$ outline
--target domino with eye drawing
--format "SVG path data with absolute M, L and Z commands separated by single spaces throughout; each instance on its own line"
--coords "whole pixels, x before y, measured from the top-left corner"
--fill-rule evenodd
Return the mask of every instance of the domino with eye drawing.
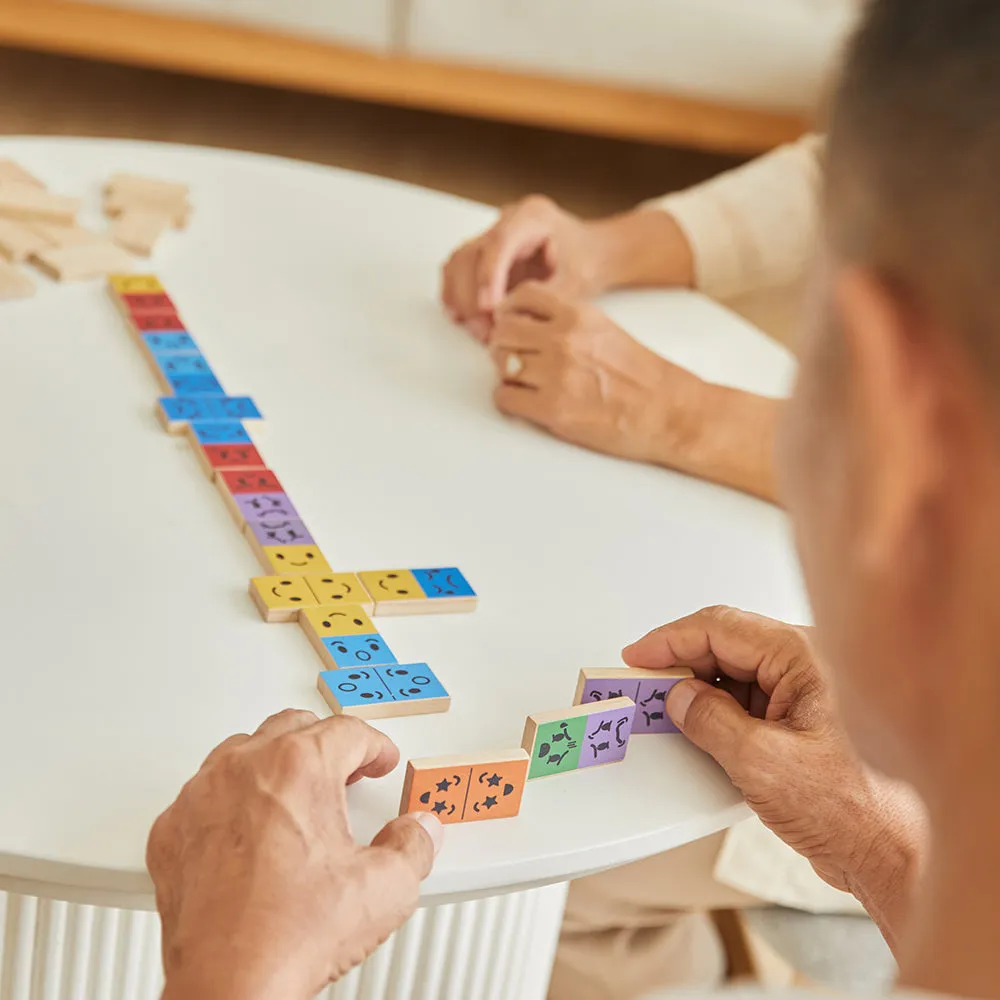
M 374 603 L 362 585 L 356 574 L 343 572 L 326 574 L 306 574 L 304 578 L 321 606 L 333 606 L 347 604 L 359 606 L 370 616 L 374 611 Z
M 215 477 L 215 484 L 227 507 L 240 529 L 245 522 L 240 506 L 239 499 L 251 495 L 260 496 L 268 494 L 278 494 L 285 496 L 284 490 L 276 475 L 269 469 L 244 471 L 232 470 L 221 470 Z
M 316 651 L 325 661 L 329 662 L 329 651 L 325 643 L 326 639 L 372 635 L 377 634 L 377 630 L 366 612 L 358 605 L 335 604 L 301 609 L 298 618 L 299 624 Z
M 426 663 L 417 663 L 365 668 L 341 669 L 320 672 L 316 687 L 334 713 L 368 719 L 442 713 L 450 709 L 450 696 Z
M 358 576 L 374 602 L 376 615 L 399 615 L 474 611 L 477 605 L 477 595 L 459 570 L 452 568 L 377 570 L 359 571 Z
M 585 705 L 624 696 L 632 699 L 636 706 L 632 734 L 680 733 L 665 711 L 665 698 L 672 686 L 680 680 L 693 678 L 694 672 L 688 668 L 647 669 L 622 667 L 618 668 L 586 668 L 580 671 L 573 705 Z
M 625 758 L 636 709 L 634 701 L 626 696 L 586 705 L 528 715 L 521 744 L 530 757 L 529 780 L 584 768 L 619 762 Z
M 254 550 L 265 572 L 273 574 L 296 575 L 332 573 L 332 569 L 319 547 L 314 544 L 266 545 L 259 545 L 252 533 L 247 539 Z
M 160 423 L 167 432 L 172 434 L 183 433 L 191 422 L 261 420 L 262 416 L 254 401 L 249 397 L 204 397 L 164 396 L 157 401 L 156 415 Z
M 266 468 L 265 462 L 253 444 L 227 444 L 223 443 L 201 444 L 193 432 L 189 432 L 193 451 L 198 460 L 202 470 L 210 480 L 214 480 L 221 470 L 240 470 L 244 471 Z
M 526 751 L 519 749 L 412 759 L 408 761 L 403 786 L 399 815 L 420 811 L 432 812 L 443 824 L 509 818 L 519 814 L 526 781 L 529 761 Z
M 374 631 L 367 634 L 323 637 L 320 644 L 314 646 L 324 664 L 324 669 L 329 671 L 367 667 L 379 667 L 399 664 L 398 660 L 389 647 L 383 636 Z
M 319 603 L 303 576 L 267 576 L 251 578 L 249 585 L 249 593 L 263 620 L 270 623 L 280 623 L 298 620 L 300 611 L 304 608 L 318 607 Z

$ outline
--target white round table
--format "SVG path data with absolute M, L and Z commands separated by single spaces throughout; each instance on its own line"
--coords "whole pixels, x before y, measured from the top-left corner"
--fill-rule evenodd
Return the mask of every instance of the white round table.
M 0 141 L 0 150 L 66 193 L 85 194 L 95 224 L 100 182 L 117 169 L 191 182 L 196 210 L 190 231 L 165 237 L 152 263 L 229 393 L 253 395 L 266 418 L 250 430 L 336 569 L 459 565 L 482 596 L 476 614 L 376 620 L 398 656 L 430 663 L 453 695 L 450 713 L 381 723 L 406 757 L 518 746 L 526 713 L 570 705 L 580 667 L 616 664 L 621 646 L 651 627 L 709 603 L 729 603 L 794 620 L 808 615 L 783 515 L 770 505 L 672 473 L 591 454 L 500 416 L 491 406 L 492 369 L 483 350 L 444 318 L 436 300 L 440 261 L 494 215 L 484 206 L 381 179 L 243 153 L 95 140 L 21 139 Z M 0 413 L 6 470 L 0 541 L 0 676 L 0 996 L 154 999 L 160 986 L 157 929 L 143 857 L 147 828 L 214 744 L 288 705 L 326 712 L 314 686 L 320 664 L 297 626 L 262 624 L 245 591 L 256 561 L 182 439 L 164 434 L 152 415 L 158 390 L 99 282 L 61 286 L 43 282 L 35 299 L 0 306 Z M 745 813 L 715 764 L 676 736 L 637 738 L 623 764 L 530 783 L 518 819 L 452 827 L 415 919 L 329 994 L 338 998 L 543 998 L 568 879 L 669 849 L 732 824 Z M 608 298 L 611 313 L 649 346 L 713 379 L 772 394 L 786 391 L 793 364 L 787 354 L 721 308 L 689 293 L 636 293 Z M 397 811 L 403 768 L 350 790 L 356 835 L 367 839 Z

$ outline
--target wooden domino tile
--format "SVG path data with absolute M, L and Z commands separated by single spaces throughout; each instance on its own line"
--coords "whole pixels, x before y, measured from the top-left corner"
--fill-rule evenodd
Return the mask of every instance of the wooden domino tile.
M 250 579 L 249 593 L 262 618 L 268 623 L 278 623 L 294 621 L 298 619 L 300 611 L 304 608 L 317 607 L 319 602 L 302 576 L 267 576 Z
M 149 257 L 163 233 L 173 225 L 173 213 L 156 208 L 130 207 L 122 210 L 114 220 L 110 228 L 110 236 L 113 241 L 130 252 L 139 256 Z
M 450 710 L 450 697 L 427 664 L 417 663 L 375 667 L 327 670 L 319 674 L 317 688 L 334 714 L 349 715 L 367 719 L 441 713 Z
M 180 378 L 210 378 L 217 382 L 216 377 L 207 360 L 200 352 L 194 351 L 184 352 L 174 352 L 148 353 L 154 376 L 163 391 L 170 393 Z M 160 334 L 161 338 L 167 334 Z
M 316 651 L 325 660 L 328 654 L 325 639 L 377 634 L 376 628 L 362 607 L 358 605 L 338 605 L 302 609 L 298 618 L 299 624 Z
M 0 301 L 31 297 L 35 290 L 35 285 L 31 277 L 12 264 L 0 260 Z
M 131 266 L 132 259 L 126 251 L 110 243 L 103 242 L 71 246 L 47 248 L 32 254 L 31 261 L 46 274 L 61 281 L 74 280 L 83 280 L 103 276 L 112 272 L 125 270 Z
M 266 468 L 266 464 L 254 444 L 200 444 L 194 433 L 189 432 L 195 454 L 203 471 L 210 480 L 214 480 L 221 470 L 254 470 Z
M 120 173 L 113 176 L 104 187 L 104 213 L 112 218 L 140 211 L 157 213 L 166 217 L 168 224 L 182 229 L 187 223 L 191 212 L 188 185 Z
M 78 225 L 65 225 L 48 222 L 33 221 L 25 225 L 46 242 L 47 246 L 60 247 L 84 245 L 107 242 L 107 237 Z
M 266 573 L 281 575 L 296 575 L 332 573 L 332 569 L 319 547 L 313 543 L 306 544 L 270 545 L 261 545 L 253 532 L 244 532 L 248 542 Z
M 168 434 L 184 433 L 188 424 L 194 421 L 240 421 L 254 419 L 262 419 L 262 415 L 251 397 L 197 397 L 167 396 L 158 400 L 156 410 L 157 418 Z M 166 337 L 170 334 L 148 334 L 144 337 Z
M 16 162 L 6 158 L 0 160 L 0 182 L 12 182 L 31 186 L 41 190 L 45 190 L 45 185 Z
M 508 818 L 518 815 L 526 783 L 529 761 L 527 753 L 521 748 L 512 750 L 411 759 L 407 763 L 399 814 L 424 811 L 433 813 L 443 824 Z
M 0 256 L 10 262 L 16 263 L 25 261 L 35 253 L 50 246 L 50 241 L 37 233 L 27 224 L 0 217 Z
M 308 574 L 303 577 L 321 605 L 332 606 L 339 603 L 358 605 L 369 615 L 374 614 L 374 603 L 355 573 L 333 573 L 331 574 Z M 266 520 L 270 521 L 272 517 L 268 516 Z
M 587 668 L 580 671 L 573 705 L 591 704 L 619 697 L 631 698 L 637 707 L 631 735 L 680 732 L 665 712 L 665 698 L 672 686 L 680 680 L 692 678 L 695 674 L 688 668 L 645 669 L 621 667 L 617 668 Z
M 82 199 L 56 195 L 29 183 L 0 180 L 0 216 L 17 220 L 50 222 L 66 225 L 73 225 L 82 206 Z
M 376 615 L 401 615 L 431 613 L 473 611 L 477 604 L 477 595 L 457 568 L 435 568 L 431 569 L 404 569 L 361 571 L 357 574 L 374 601 Z
M 529 779 L 563 773 L 588 767 L 618 762 L 624 759 L 635 714 L 635 704 L 631 698 L 621 697 L 592 704 L 530 715 L 527 719 L 521 745 L 530 757 Z
M 156 275 L 124 273 L 126 274 L 108 274 L 109 291 L 117 295 L 156 293 L 161 293 L 165 291 Z
M 241 526 L 244 522 L 237 497 L 248 494 L 284 493 L 284 490 L 275 474 L 270 470 L 266 470 L 242 472 L 244 471 L 226 470 L 222 471 L 215 477 L 215 484 L 227 507 L 237 524 Z

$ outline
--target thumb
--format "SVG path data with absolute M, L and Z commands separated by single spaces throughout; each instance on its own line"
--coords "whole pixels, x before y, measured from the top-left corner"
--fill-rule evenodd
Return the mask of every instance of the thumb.
M 668 694 L 666 702 L 667 713 L 684 735 L 694 744 L 711 755 L 731 776 L 737 766 L 746 737 L 763 723 L 748 714 L 729 693 L 700 680 L 686 680 L 676 683 Z
M 437 817 L 427 812 L 414 812 L 399 817 L 387 823 L 371 842 L 372 851 L 380 854 L 394 856 L 392 863 L 404 866 L 410 870 L 417 881 L 423 880 L 431 871 L 435 857 L 439 852 L 443 842 L 443 827 Z

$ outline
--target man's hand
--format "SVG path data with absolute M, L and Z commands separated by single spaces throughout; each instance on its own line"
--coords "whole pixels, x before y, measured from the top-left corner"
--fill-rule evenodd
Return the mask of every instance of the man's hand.
M 450 316 L 484 342 L 490 339 L 494 311 L 509 291 L 528 280 L 543 282 L 559 293 L 578 299 L 589 299 L 613 287 L 642 284 L 689 285 L 693 282 L 693 264 L 690 247 L 675 221 L 664 211 L 636 211 L 602 220 L 586 221 L 564 210 L 544 196 L 534 195 L 502 208 L 499 219 L 487 232 L 458 248 L 442 268 L 442 301 Z
M 796 851 L 805 856 L 822 878 L 835 887 L 854 893 L 879 923 L 891 944 L 904 914 L 926 845 L 922 806 L 909 789 L 875 774 L 861 762 L 836 720 L 830 690 L 816 659 L 807 630 L 730 608 L 709 608 L 653 631 L 623 651 L 624 660 L 629 666 L 651 668 L 690 666 L 700 679 L 680 682 L 670 691 L 665 708 L 685 735 L 719 762 L 761 820 Z
M 163 953 L 167 984 L 164 998 L 253 1000 L 280 996 L 284 1000 L 307 1000 L 364 959 L 410 916 L 416 906 L 420 881 L 430 872 L 442 828 L 428 813 L 394 819 L 367 846 L 355 843 L 347 818 L 346 786 L 364 777 L 377 778 L 389 773 L 399 761 L 398 751 L 388 738 L 353 717 L 334 717 L 320 722 L 311 712 L 287 711 L 267 719 L 252 736 L 234 735 L 214 750 L 171 807 L 158 818 L 151 832 L 146 856 L 163 925 Z
M 570 299 L 537 282 L 526 282 L 513 291 L 497 308 L 490 347 L 500 380 L 494 399 L 501 412 L 532 421 L 560 438 L 598 451 L 638 461 L 662 465 L 771 498 L 773 493 L 771 452 L 777 401 L 708 383 L 642 346 L 594 305 Z

